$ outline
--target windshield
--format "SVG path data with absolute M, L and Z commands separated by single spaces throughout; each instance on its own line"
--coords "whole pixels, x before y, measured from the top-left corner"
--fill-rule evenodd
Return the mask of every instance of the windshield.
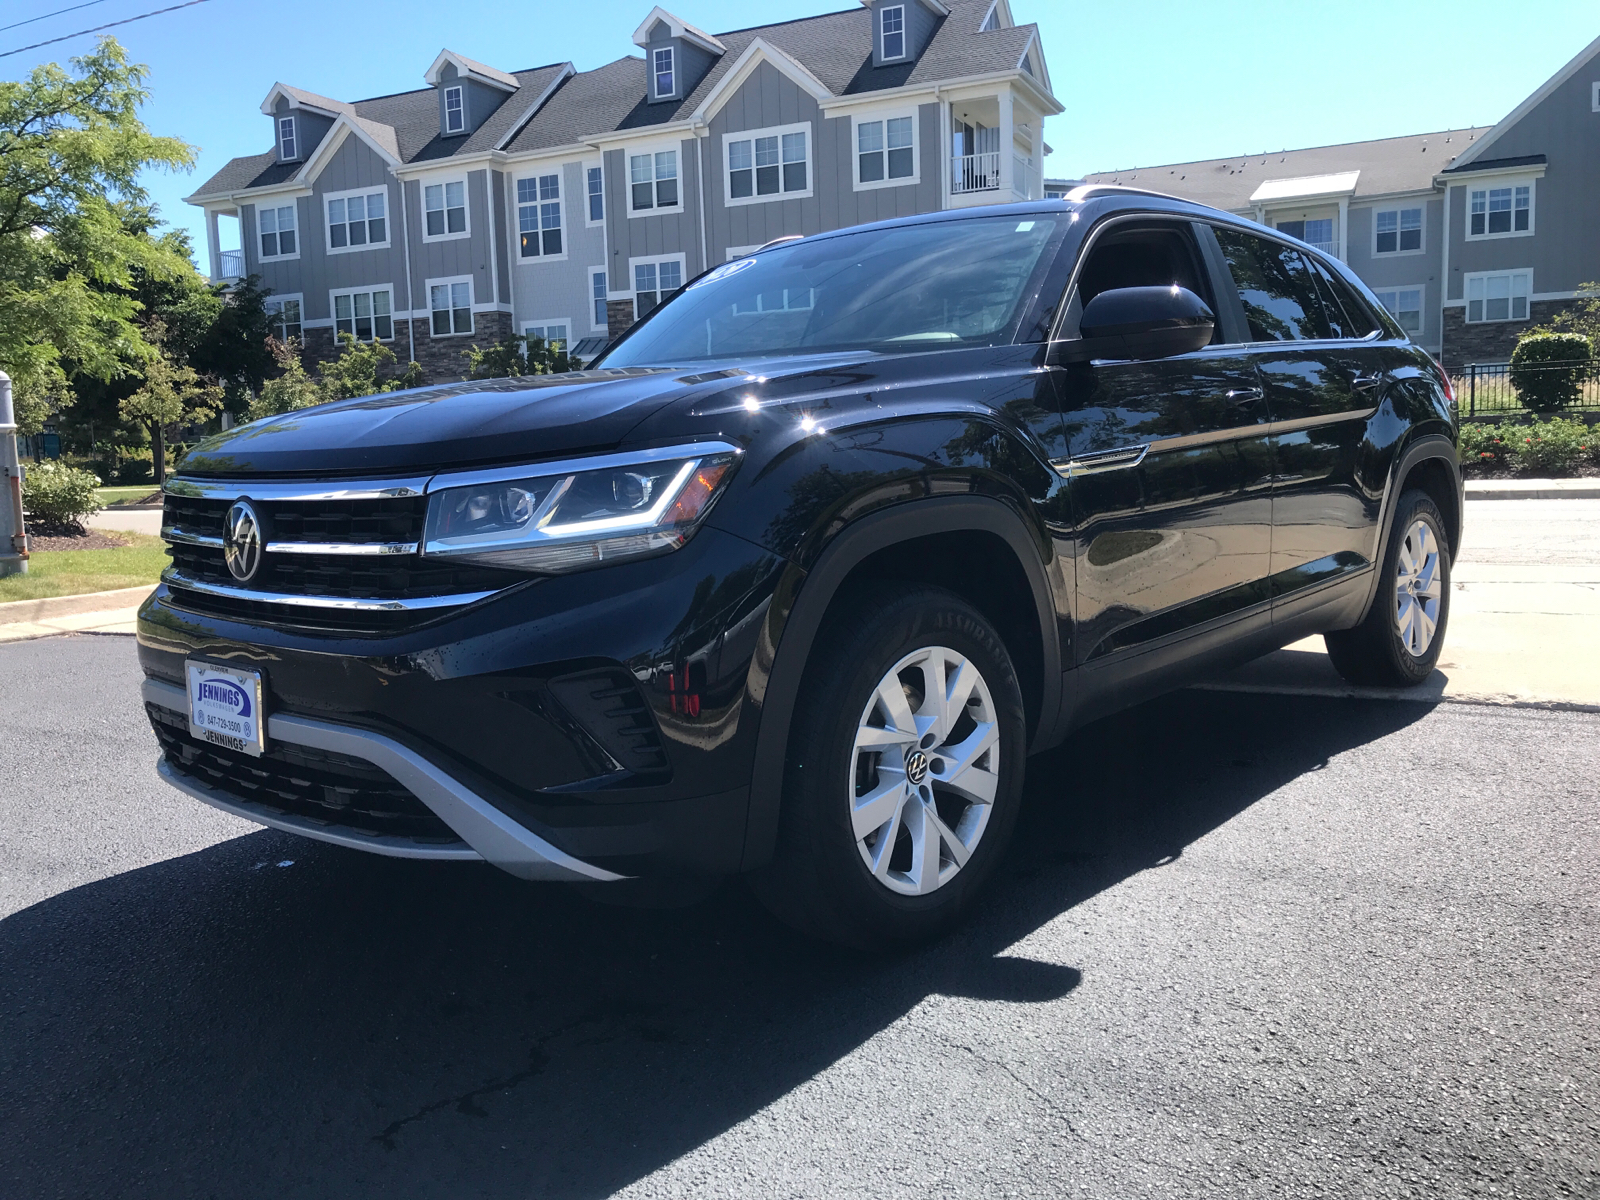
M 721 266 L 694 281 L 599 362 L 606 367 L 678 363 L 690 360 L 774 356 L 807 352 L 864 349 L 888 352 L 1008 343 L 1034 289 L 1030 285 L 1066 214 L 1024 215 L 906 225 L 793 242 Z

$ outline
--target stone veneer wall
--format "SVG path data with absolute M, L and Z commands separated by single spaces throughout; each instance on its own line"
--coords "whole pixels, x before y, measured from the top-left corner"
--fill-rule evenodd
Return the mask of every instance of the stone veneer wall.
M 607 333 L 609 339 L 614 340 L 622 335 L 634 322 L 634 303 L 631 299 L 607 301 Z
M 1508 362 L 1519 337 L 1531 326 L 1545 324 L 1558 313 L 1572 306 L 1575 301 L 1565 300 L 1530 302 L 1530 319 L 1523 321 L 1505 321 L 1468 324 L 1465 320 L 1466 309 L 1462 307 L 1445 308 L 1443 324 L 1442 361 L 1448 370 L 1456 370 L 1467 364 Z
M 511 314 L 496 312 L 474 313 L 474 334 L 433 338 L 429 318 L 410 319 L 416 359 L 422 366 L 429 382 L 438 383 L 464 379 L 469 371 L 465 351 L 474 344 L 484 348 L 509 338 L 513 332 Z M 335 333 L 331 327 L 317 327 L 303 330 L 302 360 L 308 370 L 315 370 L 316 365 L 336 357 Z M 392 373 L 403 371 L 410 360 L 411 346 L 407 336 L 407 318 L 395 318 L 395 338 L 386 344 L 397 358 Z

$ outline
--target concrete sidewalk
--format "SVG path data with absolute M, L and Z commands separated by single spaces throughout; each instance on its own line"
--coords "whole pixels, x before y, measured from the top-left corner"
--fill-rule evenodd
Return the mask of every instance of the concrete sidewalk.
M 152 585 L 112 591 L 0 603 L 0 643 L 33 639 L 65 633 L 134 633 L 137 610 L 153 589 Z

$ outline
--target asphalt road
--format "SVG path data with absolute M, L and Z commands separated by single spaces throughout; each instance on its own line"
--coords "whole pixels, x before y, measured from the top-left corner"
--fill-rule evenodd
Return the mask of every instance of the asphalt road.
M 397 863 L 253 829 L 158 785 L 128 638 L 77 636 L 0 647 L 0 1196 L 44 1197 L 1025 1196 L 1130 1198 L 1600 1196 L 1600 1002 L 1597 985 L 1600 717 L 1509 708 L 1184 693 L 1094 726 L 1030 767 L 1029 808 L 999 888 L 957 936 L 910 956 L 852 957 L 802 943 L 769 920 L 736 884 L 688 911 L 643 912 L 599 906 L 567 890 L 523 884 L 488 868 Z

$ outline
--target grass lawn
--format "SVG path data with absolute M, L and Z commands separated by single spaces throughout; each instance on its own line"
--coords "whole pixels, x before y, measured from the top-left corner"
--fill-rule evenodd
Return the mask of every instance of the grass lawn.
M 35 552 L 30 556 L 27 574 L 0 578 L 0 603 L 134 587 L 143 584 L 155 584 L 169 561 L 164 544 L 158 537 L 127 533 L 118 535 L 128 540 L 129 545 L 116 548 Z
M 138 501 L 154 492 L 156 488 L 154 484 L 103 487 L 96 489 L 96 496 L 104 505 Z

